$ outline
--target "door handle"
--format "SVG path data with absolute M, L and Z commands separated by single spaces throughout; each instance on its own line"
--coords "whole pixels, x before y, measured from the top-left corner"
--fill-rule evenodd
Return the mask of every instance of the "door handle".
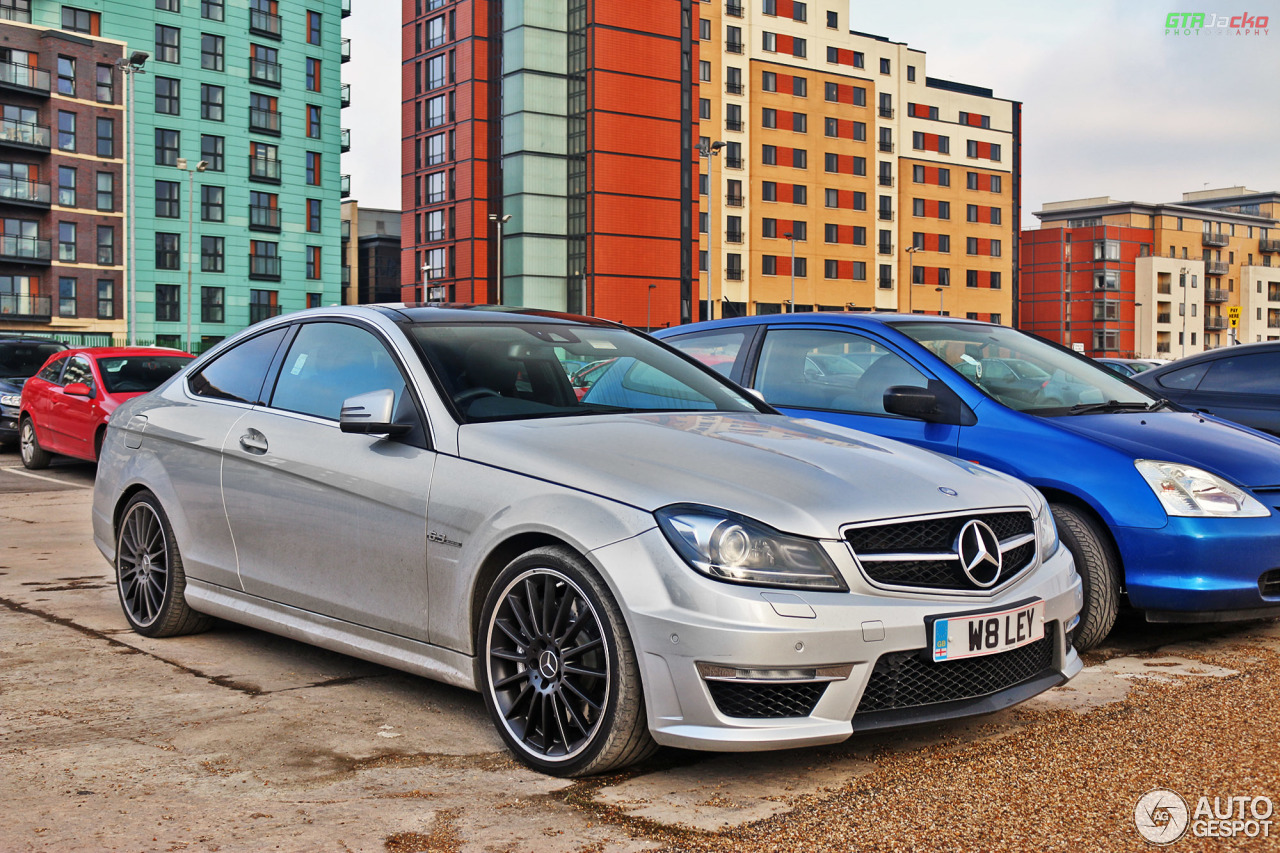
M 266 453 L 268 449 L 268 443 L 265 436 L 256 429 L 248 429 L 245 434 L 239 437 L 239 445 L 247 452 L 257 455 L 262 455 Z

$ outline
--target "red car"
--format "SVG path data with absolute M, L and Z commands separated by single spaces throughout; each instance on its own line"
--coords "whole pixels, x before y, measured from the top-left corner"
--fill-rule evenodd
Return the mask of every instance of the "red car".
M 65 350 L 50 357 L 38 373 L 26 382 L 22 389 L 19 433 L 22 463 L 29 469 L 46 468 L 55 453 L 96 462 L 110 414 L 124 401 L 153 390 L 191 361 L 194 356 L 177 350 L 149 347 L 96 347 Z

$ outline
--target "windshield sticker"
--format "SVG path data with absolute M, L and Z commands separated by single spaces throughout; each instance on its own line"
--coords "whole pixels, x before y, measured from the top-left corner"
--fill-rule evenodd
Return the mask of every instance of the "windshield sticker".
M 308 356 L 306 353 L 301 353 L 297 358 L 291 370 L 291 374 L 295 376 L 299 375 L 306 363 Z

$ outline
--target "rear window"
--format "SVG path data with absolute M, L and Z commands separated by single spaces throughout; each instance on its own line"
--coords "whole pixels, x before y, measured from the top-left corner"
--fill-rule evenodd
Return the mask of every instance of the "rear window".
M 125 393 L 148 392 L 156 388 L 188 364 L 192 360 L 187 357 L 163 355 L 112 357 L 99 359 L 98 364 L 103 383 L 108 393 Z
M 1266 352 L 1220 358 L 1213 361 L 1206 375 L 1199 385 L 1198 390 L 1227 393 L 1280 395 L 1280 352 Z
M 63 345 L 51 342 L 0 343 L 0 379 L 26 379 L 34 375 L 50 356 L 67 348 Z

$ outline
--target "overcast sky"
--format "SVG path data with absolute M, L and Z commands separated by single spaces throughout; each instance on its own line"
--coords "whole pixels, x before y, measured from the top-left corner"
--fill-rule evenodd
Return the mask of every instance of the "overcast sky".
M 1222 15 L 1265 14 L 1273 20 L 1266 35 L 1165 35 L 1165 16 L 1175 5 L 1163 0 L 1081 0 L 1068 4 L 971 0 L 967 3 L 852 0 L 849 28 L 881 35 L 926 51 L 928 75 L 988 87 L 999 97 L 1023 101 L 1023 226 L 1036 223 L 1031 213 L 1050 201 L 1105 195 L 1121 200 L 1176 201 L 1184 191 L 1242 185 L 1257 190 L 1280 190 L 1280 3 L 1185 3 L 1189 10 Z M 344 35 L 352 39 L 352 61 L 343 67 L 343 79 L 352 85 L 352 106 L 343 111 L 343 125 L 352 129 L 352 152 L 343 155 L 342 172 L 352 175 L 352 196 L 365 206 L 399 209 L 400 0 L 354 0 L 352 15 L 344 21 Z

